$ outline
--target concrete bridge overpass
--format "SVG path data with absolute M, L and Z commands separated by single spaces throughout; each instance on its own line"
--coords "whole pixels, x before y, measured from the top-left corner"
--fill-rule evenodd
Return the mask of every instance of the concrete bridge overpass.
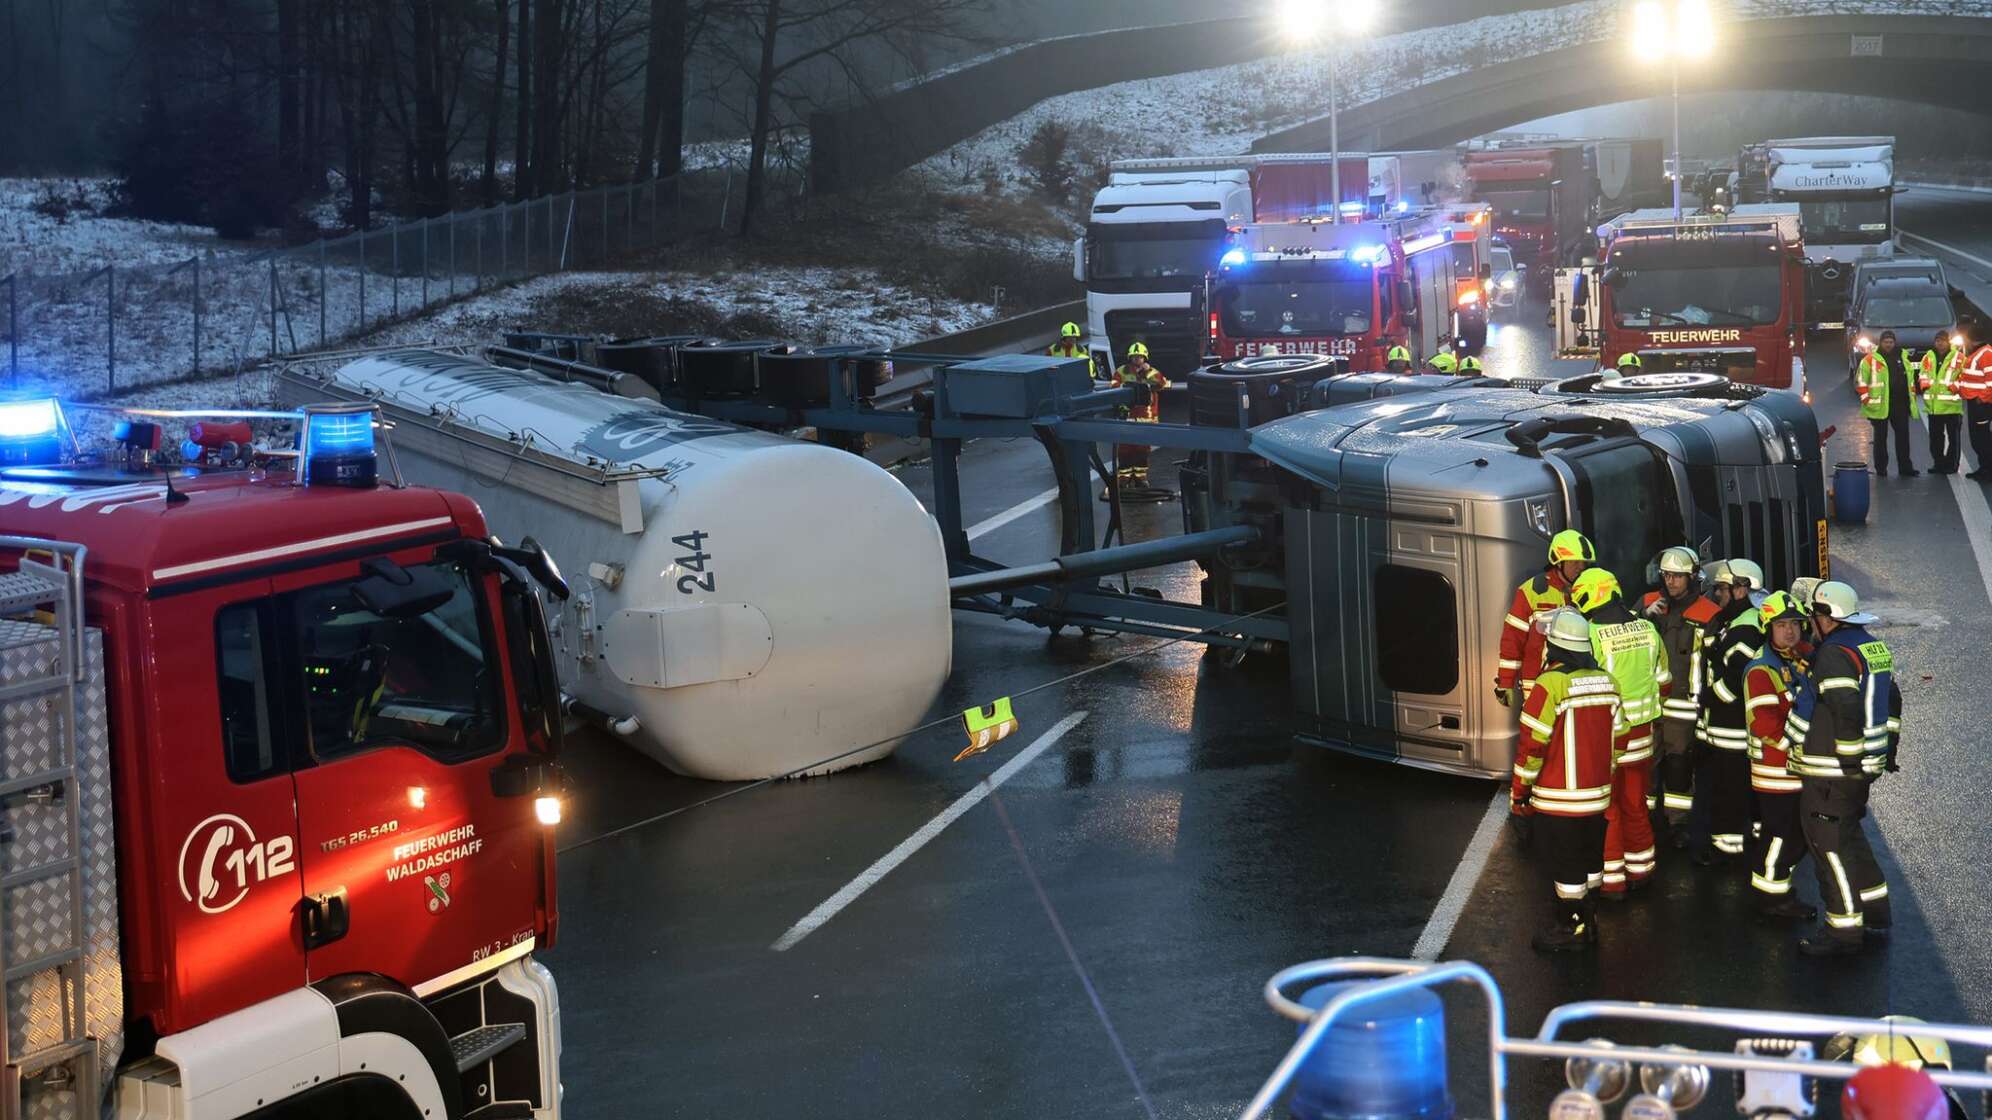
M 1415 14 L 1410 30 L 1350 46 L 1343 69 L 1342 145 L 1346 150 L 1414 148 L 1451 142 L 1557 113 L 1652 96 L 1665 88 L 1664 69 L 1639 65 L 1624 46 L 1624 17 L 1631 0 L 1592 0 L 1538 9 L 1512 3 L 1465 5 L 1450 3 Z M 1271 59 L 1280 47 L 1262 20 L 1234 19 L 1074 36 L 1031 44 L 895 91 L 863 105 L 811 118 L 811 176 L 816 189 L 833 189 L 887 176 L 1053 96 L 1126 81 Z M 1874 95 L 1992 114 L 1986 64 L 1992 62 L 1992 0 L 1734 0 L 1724 8 L 1721 50 L 1688 72 L 1694 90 L 1795 90 Z M 1325 115 L 1272 133 L 1252 144 L 1253 151 L 1317 151 L 1328 147 Z M 1497 14 L 1464 18 L 1474 7 Z

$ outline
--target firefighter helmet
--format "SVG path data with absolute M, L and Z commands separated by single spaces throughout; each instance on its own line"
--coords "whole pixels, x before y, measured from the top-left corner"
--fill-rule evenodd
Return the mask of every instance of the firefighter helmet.
M 1806 622 L 1810 619 L 1804 608 L 1785 592 L 1772 592 L 1759 607 L 1761 621 L 1767 629 L 1773 622 L 1782 621 Z
M 1428 359 L 1427 365 L 1437 372 L 1448 374 L 1454 373 L 1458 369 L 1459 361 L 1450 351 L 1442 350 Z
M 1478 357 L 1469 356 L 1459 359 L 1459 373 L 1478 373 L 1484 369 L 1481 361 Z
M 1081 329 L 1077 323 L 1068 321 L 1061 328 L 1061 338 L 1077 338 L 1081 337 Z
M 1856 625 L 1862 625 L 1875 621 L 1875 616 L 1861 610 L 1857 592 L 1848 584 L 1838 581 L 1821 582 L 1814 591 L 1811 601 L 1813 613 L 1826 615 L 1838 621 Z
M 1635 352 L 1626 352 L 1619 357 L 1615 366 L 1622 371 L 1628 370 L 1637 371 L 1643 368 L 1643 359 Z
M 1613 573 L 1598 567 L 1591 567 L 1582 572 L 1573 583 L 1570 596 L 1572 604 L 1587 615 L 1621 595 L 1621 586 Z
M 1693 575 L 1698 569 L 1698 558 L 1693 549 L 1683 546 L 1672 546 L 1662 551 L 1659 555 L 1657 565 L 1660 572 L 1667 573 Z
M 1579 611 L 1570 607 L 1560 607 L 1549 614 L 1546 636 L 1548 643 L 1575 652 L 1591 652 L 1590 625 Z
M 1149 356 L 1149 350 L 1145 343 L 1137 341 L 1130 344 L 1127 350 L 1127 355 L 1130 357 L 1139 356 L 1145 358 Z
M 1558 532 L 1552 537 L 1548 552 L 1549 564 L 1556 564 L 1567 561 L 1582 561 L 1588 564 L 1596 560 L 1594 545 L 1581 533 L 1570 528 Z
M 1764 574 L 1761 567 L 1748 559 L 1737 558 L 1727 561 L 1727 570 L 1730 578 L 1723 582 L 1745 586 L 1752 589 L 1761 589 L 1765 587 Z
M 1935 1037 L 1908 1033 L 1912 1027 L 1925 1024 L 1923 1020 L 1905 1015 L 1882 1016 L 1880 1022 L 1891 1025 L 1887 1032 L 1865 1035 L 1845 1033 L 1834 1036 L 1822 1046 L 1821 1057 L 1829 1061 L 1847 1061 L 1861 1066 L 1900 1065 L 1915 1068 L 1937 1067 L 1947 1069 L 1953 1068 L 1951 1052 L 1946 1041 Z
M 1395 345 L 1390 348 L 1387 355 L 1387 362 L 1403 361 L 1408 364 L 1412 359 L 1411 353 L 1405 346 Z
M 1789 591 L 1790 598 L 1800 607 L 1809 612 L 1812 606 L 1814 593 L 1822 581 L 1814 577 L 1800 577 L 1794 581 Z

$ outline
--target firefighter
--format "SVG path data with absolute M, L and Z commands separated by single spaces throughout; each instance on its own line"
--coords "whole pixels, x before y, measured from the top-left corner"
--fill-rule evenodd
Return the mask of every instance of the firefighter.
M 1698 699 L 1699 760 L 1695 772 L 1696 799 L 1704 802 L 1710 842 L 1693 852 L 1696 865 L 1707 866 L 1743 858 L 1751 821 L 1747 727 L 1742 694 L 1744 669 L 1761 653 L 1761 622 L 1750 594 L 1764 582 L 1761 568 L 1747 559 L 1718 562 L 1710 574 L 1711 598 L 1719 610 L 1705 628 L 1701 649 L 1701 681 Z
M 1460 359 L 1458 365 L 1458 373 L 1462 375 L 1480 375 L 1483 371 L 1483 365 L 1480 358 L 1470 355 Z
M 1534 936 L 1531 944 L 1541 952 L 1587 949 L 1596 943 L 1594 891 L 1602 884 L 1606 811 L 1612 800 L 1613 747 L 1622 727 L 1619 698 L 1611 676 L 1599 668 L 1591 651 L 1591 626 L 1575 609 L 1557 608 L 1549 617 L 1544 668 L 1527 695 L 1521 717 L 1523 731 L 1511 789 L 1511 813 L 1530 817 L 1532 838 L 1553 882 L 1555 906 L 1550 924 Z
M 1393 373 L 1402 374 L 1410 372 L 1412 368 L 1412 356 L 1410 350 L 1402 345 L 1393 345 L 1387 353 L 1386 370 Z
M 1571 590 L 1572 605 L 1588 619 L 1593 657 L 1612 678 L 1620 697 L 1622 733 L 1615 744 L 1611 804 L 1606 813 L 1602 895 L 1609 901 L 1624 901 L 1630 892 L 1648 887 L 1657 861 L 1648 803 L 1657 728 L 1672 679 L 1660 634 L 1650 621 L 1633 615 L 1626 607 L 1618 579 L 1610 572 L 1594 566 L 1579 574 Z
M 1958 393 L 1957 380 L 1964 358 L 1961 347 L 1953 347 L 1951 331 L 1941 330 L 1934 335 L 1932 346 L 1920 359 L 1920 382 L 1929 414 L 1929 430 L 1934 474 L 1949 475 L 1957 472 L 1961 452 L 1960 441 L 1963 426 L 1964 400 Z
M 1450 349 L 1442 349 L 1427 361 L 1427 372 L 1434 374 L 1449 375 L 1455 374 L 1459 368 L 1459 361 Z
M 1691 548 L 1676 546 L 1663 550 L 1656 562 L 1662 584 L 1642 600 L 1642 611 L 1659 629 L 1673 685 L 1663 704 L 1663 719 L 1659 729 L 1659 783 L 1670 845 L 1678 850 L 1689 847 L 1688 816 L 1692 808 L 1698 689 L 1699 649 L 1704 627 L 1714 618 L 1718 608 L 1701 592 L 1699 559 Z
M 1170 384 L 1165 374 L 1148 363 L 1149 350 L 1143 342 L 1130 343 L 1125 363 L 1115 369 L 1111 385 L 1116 388 L 1131 384 L 1145 385 L 1149 391 L 1146 402 L 1124 406 L 1126 417 L 1138 422 L 1154 423 L 1158 421 L 1160 392 Z M 1121 444 L 1116 447 L 1116 479 L 1121 486 L 1146 489 L 1151 448 L 1146 445 Z
M 1873 779 L 1896 770 L 1902 705 L 1891 651 L 1864 628 L 1876 618 L 1860 610 L 1858 594 L 1844 582 L 1826 581 L 1815 590 L 1811 619 L 1817 642 L 1806 684 L 1796 690 L 1786 724 L 1792 771 L 1800 777 L 1801 826 L 1814 863 L 1824 910 L 1825 925 L 1800 939 L 1799 948 L 1811 956 L 1858 953 L 1867 936 L 1885 936 L 1892 924 L 1888 888 L 1862 827 Z
M 1587 565 L 1595 561 L 1595 550 L 1590 541 L 1577 531 L 1565 529 L 1552 538 L 1544 571 L 1518 586 L 1504 621 L 1494 693 L 1499 703 L 1511 708 L 1526 698 L 1543 660 L 1543 638 L 1538 626 L 1550 612 L 1567 604 L 1570 586 Z
M 1086 359 L 1089 364 L 1089 372 L 1097 374 L 1092 368 L 1091 354 L 1081 341 L 1082 333 L 1078 323 L 1067 321 L 1061 328 L 1059 341 L 1048 347 L 1047 356 L 1070 359 Z
M 1861 404 L 1861 413 L 1870 423 L 1873 433 L 1875 475 L 1884 477 L 1888 472 L 1891 428 L 1900 453 L 1899 477 L 1916 477 L 1921 473 L 1913 467 L 1909 439 L 1910 420 L 1921 416 L 1921 398 L 1917 391 L 1921 371 L 1913 372 L 1892 330 L 1883 330 L 1879 336 L 1876 349 L 1863 357 L 1857 369 L 1855 381 Z
M 1967 433 L 1972 452 L 1977 461 L 1977 469 L 1968 473 L 1967 477 L 1978 480 L 1992 479 L 1992 342 L 1979 345 L 1959 374 L 1955 387 L 1965 403 Z
M 1605 373 L 1606 379 L 1634 376 L 1640 373 L 1643 367 L 1643 359 L 1635 352 L 1626 352 L 1619 357 L 1614 371 Z
M 1789 769 L 1786 721 L 1795 691 L 1806 671 L 1803 636 L 1809 631 L 1810 617 L 1806 609 L 1784 591 L 1771 594 L 1758 610 L 1767 636 L 1762 653 L 1747 665 L 1744 676 L 1744 705 L 1749 725 L 1750 781 L 1762 830 L 1757 853 L 1752 857 L 1750 883 L 1760 896 L 1759 914 L 1767 919 L 1811 921 L 1817 915 L 1815 909 L 1800 902 L 1792 893 L 1792 873 L 1806 850 L 1799 805 L 1801 782 Z

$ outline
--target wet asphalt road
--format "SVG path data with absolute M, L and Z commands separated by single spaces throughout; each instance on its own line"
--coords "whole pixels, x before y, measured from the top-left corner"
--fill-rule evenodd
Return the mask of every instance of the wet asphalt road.
M 567 1103 L 573 1117 L 807 1115 L 833 1117 L 1146 1116 L 1232 1116 L 1293 1038 L 1258 994 L 1267 975 L 1298 960 L 1349 953 L 1408 956 L 1467 848 L 1495 787 L 1294 747 L 1287 736 L 1284 663 L 1270 655 L 1231 668 L 1180 644 L 1018 700 L 1023 730 L 985 755 L 953 763 L 961 735 L 952 726 L 914 736 L 888 761 L 828 778 L 766 785 L 561 856 L 561 944 L 545 958 L 562 983 Z M 1879 630 L 1907 666 L 1904 771 L 1877 787 L 1875 814 L 1897 910 L 1893 944 L 1848 963 L 1799 958 L 1787 932 L 1753 922 L 1745 882 L 1666 859 L 1652 896 L 1604 914 L 1602 951 L 1593 960 L 1544 960 L 1525 944 L 1543 909 L 1543 883 L 1504 828 L 1444 955 L 1482 962 L 1505 987 L 1511 1032 L 1530 1031 L 1553 1004 L 1594 996 L 1992 1020 L 1992 957 L 1981 858 L 1992 846 L 1981 738 L 1992 703 L 1967 666 L 1992 643 L 1992 607 L 1959 511 L 1981 488 L 1929 477 L 1878 480 L 1869 524 L 1833 529 L 1834 576 L 1850 580 L 1890 623 Z M 1153 638 L 1059 636 L 978 615 L 957 614 L 955 669 L 934 712 L 939 716 L 1152 647 Z M 613 743 L 581 741 L 569 753 L 576 794 L 565 831 L 568 844 L 731 789 L 677 778 Z M 1068 715 L 1082 712 L 1078 726 L 790 950 L 770 948 L 789 928 Z M 1024 441 L 973 443 L 964 455 L 968 525 L 1008 510 L 1051 486 L 1041 450 Z M 1827 461 L 1865 456 L 1867 432 L 1855 413 L 1837 335 L 1811 343 L 1820 422 L 1839 425 Z M 1042 559 L 1056 546 L 1055 512 L 1045 505 L 977 539 L 976 551 L 1003 562 Z M 1487 359 L 1494 373 L 1539 371 L 1549 346 L 1538 306 L 1495 332 Z M 1131 540 L 1180 531 L 1174 503 L 1129 511 Z M 1176 597 L 1195 598 L 1190 567 L 1184 564 L 1133 577 Z M 1471 1049 L 1454 1048 L 1464 1106 L 1484 1109 Z M 916 464 L 899 474 L 924 499 L 931 478 Z M 1973 250 L 1992 259 L 1992 216 Z M 1529 1096 L 1546 1084 L 1541 1073 L 1519 1078 Z

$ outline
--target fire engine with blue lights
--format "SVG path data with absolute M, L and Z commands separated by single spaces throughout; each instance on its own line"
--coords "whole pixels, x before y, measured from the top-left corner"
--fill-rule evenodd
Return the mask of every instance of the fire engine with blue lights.
M 539 596 L 564 597 L 567 587 L 542 548 L 491 538 L 477 505 L 461 495 L 403 484 L 377 412 L 369 403 L 216 413 L 118 410 L 38 399 L 0 402 L 0 831 L 0 932 L 5 1024 L 0 1112 L 9 1117 L 276 1118 L 335 1116 L 558 1119 L 561 1036 L 555 982 L 536 958 L 556 937 L 554 826 L 560 821 L 561 702 Z

